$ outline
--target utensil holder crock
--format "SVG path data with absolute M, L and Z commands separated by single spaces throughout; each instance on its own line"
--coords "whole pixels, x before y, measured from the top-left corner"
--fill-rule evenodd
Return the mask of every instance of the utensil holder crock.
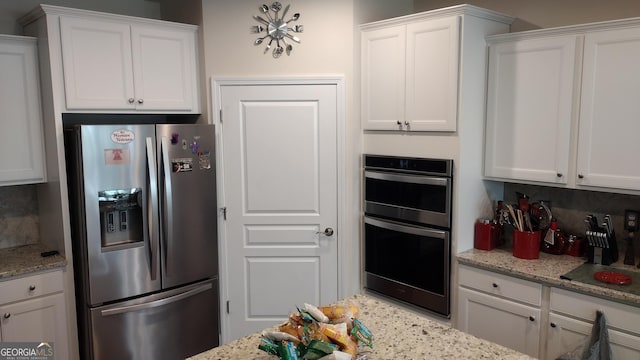
M 513 232 L 513 256 L 523 259 L 539 259 L 540 243 L 540 231 L 521 231 L 514 229 Z

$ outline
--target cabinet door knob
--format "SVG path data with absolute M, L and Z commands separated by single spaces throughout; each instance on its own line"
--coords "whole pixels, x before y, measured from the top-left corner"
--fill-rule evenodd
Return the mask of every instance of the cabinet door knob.
M 584 175 L 582 174 L 578 174 L 578 178 L 581 179 L 585 178 L 584 177 Z
M 552 322 L 551 324 L 550 322 L 550 326 L 553 328 L 556 328 L 558 326 L 556 324 Z
M 405 121 L 404 124 L 405 126 L 409 126 L 410 125 L 409 121 Z
M 128 103 L 133 104 L 135 100 L 134 98 L 129 98 L 128 101 Z
M 532 322 L 535 321 L 535 317 L 533 316 L 529 316 L 529 320 Z
M 8 319 L 12 316 L 11 315 L 10 313 L 6 313 L 2 316 L 6 319 Z
M 562 173 L 558 173 L 556 174 L 558 178 L 560 178 L 564 175 Z
M 497 288 L 500 286 L 496 283 L 492 283 L 493 288 Z
M 36 286 L 34 285 L 30 285 L 29 287 L 29 291 L 34 291 L 36 288 Z
M 140 104 L 143 104 L 144 100 L 142 99 L 138 99 L 138 101 L 136 101 Z

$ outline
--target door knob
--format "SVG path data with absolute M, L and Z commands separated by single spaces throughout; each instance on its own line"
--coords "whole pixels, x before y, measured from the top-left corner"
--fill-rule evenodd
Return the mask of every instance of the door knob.
M 318 234 L 324 234 L 326 236 L 332 236 L 334 234 L 334 230 L 332 228 L 328 227 L 323 231 L 325 232 L 315 232 Z
M 11 315 L 10 313 L 6 313 L 2 316 L 6 319 L 8 319 L 12 316 Z

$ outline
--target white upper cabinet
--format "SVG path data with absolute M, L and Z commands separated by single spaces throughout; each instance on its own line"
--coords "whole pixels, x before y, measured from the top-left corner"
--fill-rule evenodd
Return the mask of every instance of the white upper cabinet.
M 70 111 L 103 110 L 196 113 L 200 112 L 197 74 L 196 27 L 179 24 L 175 25 L 161 22 L 143 22 L 137 23 L 129 17 L 125 19 L 73 15 L 60 15 L 60 37 L 66 109 Z
M 426 20 L 388 27 L 364 29 L 362 33 L 362 106 L 363 128 L 367 130 L 449 131 L 456 131 L 457 105 L 460 23 L 459 15 L 443 18 Z
M 639 164 L 640 144 L 638 137 L 640 133 L 640 27 L 587 33 L 585 36 L 583 72 L 577 162 L 578 185 L 640 190 L 640 168 Z
M 52 72 L 60 71 L 63 85 L 60 89 L 64 92 L 63 112 L 102 112 L 109 113 L 138 112 L 161 113 L 200 113 L 197 43 L 197 26 L 71 9 L 48 6 L 42 6 L 50 23 L 49 43 L 51 54 Z M 59 26 L 59 33 L 52 32 Z M 53 80 L 57 79 L 57 75 L 52 75 Z
M 442 132 L 457 132 L 462 118 L 484 114 L 485 84 L 486 66 L 487 62 L 485 36 L 507 32 L 513 19 L 505 15 L 470 5 L 460 5 L 451 7 L 404 16 L 361 25 L 361 109 L 362 129 L 369 130 Z
M 540 39 L 530 39 L 509 41 L 491 44 L 488 83 L 485 165 L 485 176 L 492 177 L 566 184 L 569 170 L 569 157 L 573 94 L 575 74 L 575 56 L 577 37 L 569 35 Z
M 62 53 L 66 105 L 67 109 L 135 109 L 131 44 L 130 25 L 124 23 L 98 22 L 92 19 L 77 18 L 61 16 L 60 20 Z
M 406 25 L 362 32 L 362 108 L 363 128 L 373 130 L 398 130 L 402 129 L 405 116 L 405 59 Z
M 0 35 L 0 169 L 0 186 L 45 182 L 44 147 L 37 53 L 37 39 L 28 37 Z
M 640 132 L 640 103 L 637 96 L 640 90 L 640 22 L 636 20 L 619 20 L 606 22 L 493 36 L 488 38 L 490 48 L 485 149 L 485 177 L 496 179 L 583 189 L 637 193 L 640 189 L 640 167 L 636 166 L 640 147 L 637 137 Z

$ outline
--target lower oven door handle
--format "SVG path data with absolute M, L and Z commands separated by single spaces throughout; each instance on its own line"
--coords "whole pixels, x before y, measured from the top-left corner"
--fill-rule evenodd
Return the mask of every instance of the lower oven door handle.
M 384 221 L 364 216 L 364 223 L 383 228 L 390 230 L 422 236 L 426 236 L 445 240 L 447 238 L 448 232 L 444 231 L 421 227 L 414 226 L 407 224 L 403 224 L 391 221 Z
M 448 186 L 450 179 L 445 177 L 437 177 L 421 175 L 396 174 L 380 172 L 369 171 L 365 171 L 365 177 L 368 178 L 389 181 L 396 181 L 410 183 L 429 185 L 444 186 Z

